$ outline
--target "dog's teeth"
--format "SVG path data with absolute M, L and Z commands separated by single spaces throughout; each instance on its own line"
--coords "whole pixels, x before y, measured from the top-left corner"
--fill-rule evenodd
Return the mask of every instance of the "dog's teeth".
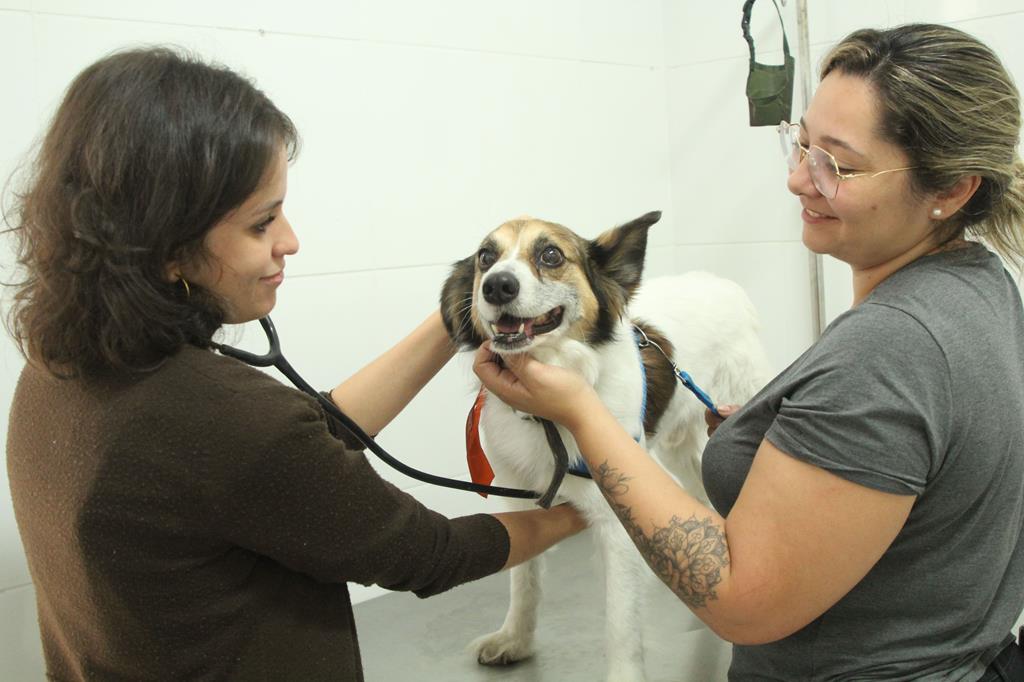
M 519 334 L 523 334 L 524 332 L 525 327 L 525 323 L 521 323 L 518 332 Z
M 493 335 L 496 336 L 498 335 L 498 331 L 497 327 L 494 323 L 490 323 L 491 330 Z

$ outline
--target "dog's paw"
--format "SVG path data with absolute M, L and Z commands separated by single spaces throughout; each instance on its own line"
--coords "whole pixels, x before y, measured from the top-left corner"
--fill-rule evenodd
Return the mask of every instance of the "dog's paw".
M 478 663 L 485 665 L 499 666 L 508 665 L 532 656 L 532 643 L 529 638 L 517 635 L 503 629 L 474 640 L 469 646 L 470 650 L 476 653 Z

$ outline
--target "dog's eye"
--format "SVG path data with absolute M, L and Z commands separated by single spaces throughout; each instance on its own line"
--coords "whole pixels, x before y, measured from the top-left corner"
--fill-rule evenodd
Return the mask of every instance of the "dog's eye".
M 550 267 L 556 267 L 561 265 L 564 261 L 564 256 L 558 248 L 553 246 L 549 246 L 543 250 L 540 256 L 540 262 L 544 265 Z
M 492 251 L 488 249 L 481 249 L 478 253 L 478 262 L 481 269 L 485 270 L 493 266 L 497 259 L 496 254 Z

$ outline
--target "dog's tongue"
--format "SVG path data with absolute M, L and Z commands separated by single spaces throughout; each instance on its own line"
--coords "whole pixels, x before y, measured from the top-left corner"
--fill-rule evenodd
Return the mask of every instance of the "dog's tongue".
M 502 316 L 496 324 L 499 333 L 504 334 L 518 334 L 520 330 L 520 326 L 523 325 L 523 333 L 527 336 L 531 335 L 534 322 L 534 319 L 525 319 L 508 316 Z

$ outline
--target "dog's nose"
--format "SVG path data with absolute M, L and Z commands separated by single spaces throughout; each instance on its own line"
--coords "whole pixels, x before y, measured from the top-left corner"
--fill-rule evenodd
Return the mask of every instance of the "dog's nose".
M 510 273 L 506 272 L 498 272 L 487 277 L 484 282 L 482 288 L 484 299 L 489 303 L 496 305 L 500 305 L 505 304 L 515 299 L 519 291 L 519 283 L 516 277 Z

